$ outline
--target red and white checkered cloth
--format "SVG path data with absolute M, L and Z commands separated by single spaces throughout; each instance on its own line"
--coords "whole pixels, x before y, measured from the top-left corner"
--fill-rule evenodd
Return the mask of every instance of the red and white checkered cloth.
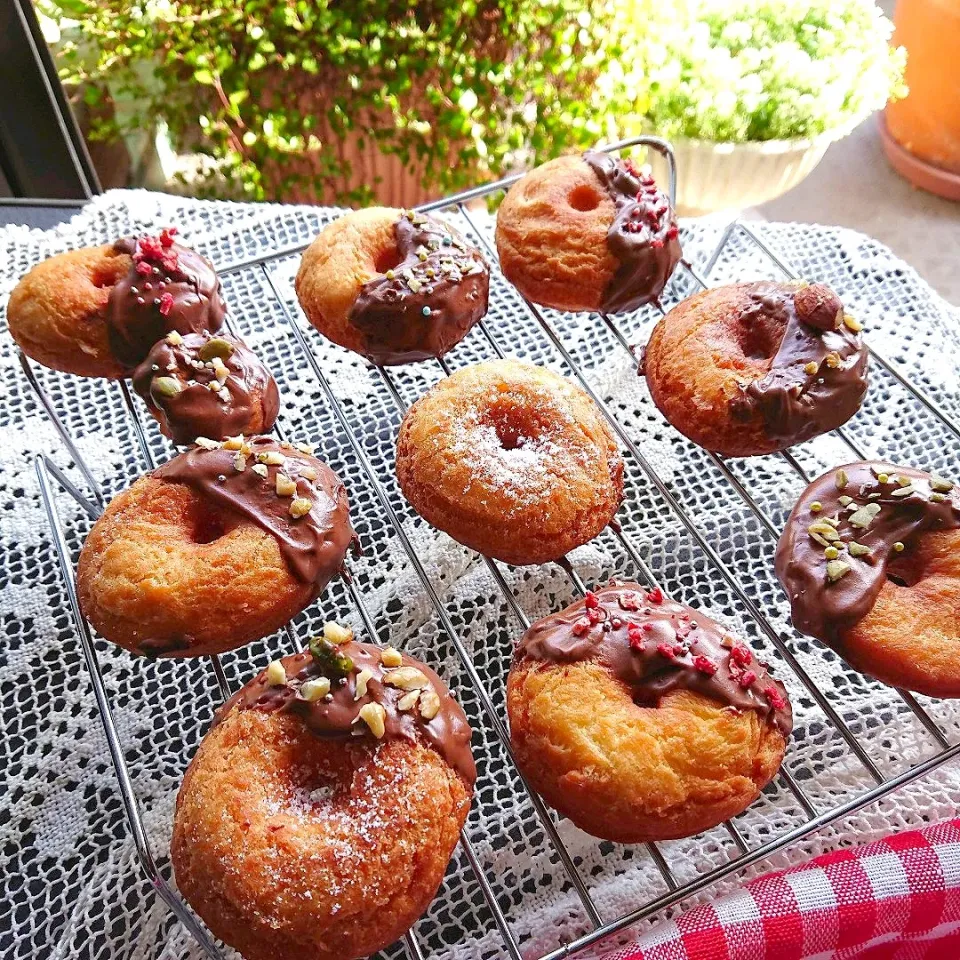
M 604 960 L 854 960 L 960 960 L 960 818 L 915 831 L 897 834 L 864 846 L 827 853 L 806 864 L 755 878 L 738 891 L 713 903 L 700 905 L 647 931 L 634 945 L 608 954 Z

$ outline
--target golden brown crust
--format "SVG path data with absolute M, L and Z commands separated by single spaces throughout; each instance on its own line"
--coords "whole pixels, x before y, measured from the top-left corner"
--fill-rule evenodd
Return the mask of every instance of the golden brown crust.
M 310 323 L 329 340 L 357 353 L 364 354 L 366 346 L 365 334 L 349 322 L 349 314 L 363 285 L 395 263 L 396 250 L 395 225 L 403 212 L 395 208 L 373 207 L 350 212 L 327 226 L 303 254 L 295 282 L 298 299 Z
M 196 656 L 226 651 L 276 631 L 312 600 L 312 585 L 296 580 L 289 571 L 273 536 L 248 520 L 226 512 L 219 514 L 190 487 L 146 476 L 114 499 L 88 535 L 78 562 L 77 583 L 82 612 L 104 638 L 133 652 L 167 656 Z M 158 638 L 181 638 L 184 646 L 177 650 L 149 645 Z
M 11 294 L 7 310 L 10 333 L 27 356 L 50 368 L 83 376 L 122 378 L 129 372 L 114 358 L 109 345 L 105 312 L 112 286 L 129 272 L 132 260 L 128 254 L 119 253 L 109 244 L 62 253 L 37 264 L 21 279 Z
M 656 708 L 636 706 L 627 687 L 598 662 L 546 665 L 529 660 L 513 665 L 508 678 L 507 703 L 513 748 L 522 773 L 549 804 L 590 834 L 622 843 L 675 839 L 701 832 L 746 809 L 777 772 L 785 751 L 785 740 L 779 729 L 754 711 L 734 712 L 699 694 L 684 691 L 667 694 Z
M 762 378 L 768 373 L 783 333 L 764 315 L 757 317 L 754 331 L 748 337 L 738 319 L 751 305 L 749 290 L 745 285 L 726 285 L 697 293 L 678 304 L 656 325 L 644 352 L 644 371 L 652 399 L 670 423 L 685 436 L 706 449 L 728 456 L 747 456 L 773 452 L 784 445 L 767 435 L 761 410 L 757 409 L 748 420 L 733 418 L 730 403 L 740 394 L 740 387 Z
M 856 624 L 840 634 L 838 645 L 844 656 L 855 668 L 892 686 L 903 687 L 928 696 L 953 698 L 960 697 L 960 530 L 922 533 L 903 555 L 889 562 L 888 572 L 903 582 L 887 580 L 870 612 Z
M 597 310 L 619 264 L 607 247 L 607 234 L 615 214 L 614 205 L 594 172 L 580 156 L 563 156 L 539 166 L 513 185 L 498 210 L 495 236 L 502 272 L 525 297 L 537 303 L 563 310 L 580 311 Z
M 462 369 L 438 383 L 406 413 L 398 435 L 396 469 L 401 489 L 414 509 L 430 523 L 477 552 L 515 564 L 534 564 L 555 560 L 597 535 L 612 520 L 623 496 L 623 465 L 616 442 L 598 409 L 582 389 L 548 370 L 513 360 L 495 360 Z
M 206 735 L 188 769 L 177 799 L 171 852 L 178 888 L 214 933 L 251 960 L 342 960 L 367 956 L 397 940 L 428 907 L 443 876 L 469 809 L 470 791 L 432 748 L 400 739 L 375 746 L 368 741 L 349 743 L 312 736 L 297 716 L 244 709 L 232 712 Z

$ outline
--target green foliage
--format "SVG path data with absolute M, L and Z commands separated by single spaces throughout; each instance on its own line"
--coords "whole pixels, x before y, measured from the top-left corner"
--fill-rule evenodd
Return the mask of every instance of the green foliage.
M 617 106 L 621 131 L 654 130 L 662 136 L 724 141 L 748 141 L 812 137 L 827 132 L 840 136 L 870 113 L 882 107 L 890 96 L 902 95 L 905 52 L 888 46 L 893 27 L 871 0 L 675 0 L 614 0 L 618 12 L 614 19 L 622 36 L 625 56 L 611 60 L 599 81 L 602 95 Z
M 206 190 L 258 199 L 284 199 L 289 190 L 307 188 L 342 202 L 368 202 L 370 186 L 347 190 L 342 175 L 349 166 L 342 149 L 343 137 L 374 138 L 382 151 L 408 157 L 433 191 L 453 190 L 502 171 L 515 162 L 538 162 L 567 150 L 591 146 L 603 134 L 592 97 L 593 82 L 608 57 L 617 54 L 595 16 L 601 4 L 588 0 L 472 0 L 410 4 L 377 0 L 346 3 L 326 0 L 139 0 L 37 0 L 39 11 L 60 23 L 63 39 L 55 48 L 62 79 L 92 103 L 133 104 L 98 121 L 94 136 L 110 137 L 166 123 L 177 149 L 209 155 L 217 161 L 218 176 Z

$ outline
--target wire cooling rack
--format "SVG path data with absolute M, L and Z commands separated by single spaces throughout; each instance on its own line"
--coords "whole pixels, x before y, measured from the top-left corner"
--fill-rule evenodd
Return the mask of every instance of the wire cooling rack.
M 475 843 L 489 822 L 472 815 L 461 837 L 459 858 L 472 879 L 464 887 L 471 906 L 461 921 L 467 933 L 474 922 L 491 926 L 501 941 L 483 955 L 556 960 L 573 955 L 786 848 L 820 828 L 857 811 L 960 754 L 926 707 L 907 691 L 895 691 L 901 707 L 876 722 L 861 723 L 813 678 L 796 650 L 804 639 L 778 624 L 776 615 L 715 544 L 725 531 L 700 523 L 674 482 L 648 457 L 614 405 L 605 403 L 575 357 L 576 348 L 567 341 L 563 317 L 512 295 L 556 361 L 590 394 L 612 426 L 625 454 L 628 474 L 640 479 L 657 509 L 666 510 L 687 537 L 697 563 L 745 613 L 752 635 L 790 671 L 788 686 L 821 712 L 825 728 L 861 769 L 863 786 L 837 801 L 810 796 L 816 772 L 786 762 L 769 790 L 790 802 L 797 813 L 792 824 L 771 837 L 751 827 L 749 811 L 717 828 L 726 836 L 721 847 L 733 855 L 682 871 L 656 843 L 634 848 L 596 842 L 602 856 L 630 861 L 645 855 L 660 878 L 662 892 L 611 916 L 598 905 L 585 857 L 569 850 L 571 828 L 556 818 L 513 769 L 510 780 L 526 797 L 536 821 L 510 835 L 521 849 L 537 829 L 550 865 L 562 878 L 559 889 L 571 895 L 581 913 L 574 933 L 546 951 L 535 950 L 535 938 L 516 936 L 511 919 L 528 878 L 491 876 Z M 445 585 L 431 579 L 410 529 L 411 516 L 388 474 L 374 465 L 363 432 L 392 434 L 417 385 L 405 368 L 370 368 L 393 410 L 364 420 L 333 385 L 310 343 L 314 335 L 298 313 L 289 283 L 273 267 L 294 257 L 308 244 L 297 241 L 256 257 L 217 265 L 221 279 L 262 284 L 287 326 L 298 364 L 314 380 L 336 436 L 326 438 L 324 454 L 339 470 L 344 463 L 364 482 L 421 587 L 439 632 L 453 650 L 459 668 L 455 687 L 475 726 L 483 727 L 478 795 L 495 764 L 513 764 L 504 718 L 502 682 L 508 662 L 499 664 L 499 685 L 489 683 L 489 666 L 477 667 L 477 647 L 464 641 L 464 611 L 450 609 Z M 88 523 L 100 516 L 107 498 L 51 396 L 50 387 L 21 353 L 22 369 L 83 479 L 82 490 L 47 456 L 37 456 L 35 466 L 70 607 L 92 683 L 138 859 L 153 888 L 209 957 L 223 958 L 223 950 L 180 898 L 152 850 L 92 634 L 78 607 L 73 558 L 77 536 L 68 534 L 57 505 L 54 482 L 73 498 Z M 451 216 L 484 251 L 493 266 L 492 285 L 503 285 L 488 223 L 470 205 L 503 192 L 517 177 L 510 177 L 418 208 Z M 769 507 L 751 491 L 751 465 L 701 452 L 752 518 L 753 549 L 759 557 L 780 534 Z M 889 773 L 871 754 L 871 739 L 881 724 L 908 714 L 921 726 L 931 746 L 920 759 Z M 796 274 L 746 223 L 732 222 L 701 269 L 682 261 L 682 295 L 701 287 L 735 241 L 757 249 L 786 278 Z M 960 427 L 935 399 L 904 377 L 893 364 L 872 350 L 872 378 L 882 377 L 903 391 L 955 446 Z M 503 356 L 519 344 L 507 309 L 498 317 L 498 297 L 491 295 L 491 314 L 467 337 L 479 345 L 469 356 Z M 125 382 L 117 385 L 132 434 L 148 469 L 172 452 L 150 422 L 145 424 Z M 366 573 L 347 577 L 343 590 L 370 638 L 386 643 L 388 623 L 370 607 L 367 590 L 383 581 Z M 620 556 L 619 565 L 652 586 L 660 584 L 652 554 L 616 523 L 607 534 Z M 481 557 L 500 594 L 506 633 L 515 636 L 531 622 L 502 564 Z M 389 955 L 405 952 L 415 960 L 443 950 L 442 921 L 425 917 Z M 612 348 L 636 360 L 625 319 L 598 314 L 595 321 L 609 332 Z M 675 195 L 675 163 L 670 145 L 655 137 L 639 137 L 608 147 L 613 151 L 641 145 L 661 152 L 668 162 L 670 195 Z M 833 434 L 847 458 L 864 459 L 873 454 L 845 426 Z M 306 636 L 290 624 L 281 637 L 270 640 L 266 649 L 302 649 Z M 794 449 L 777 455 L 798 478 L 808 482 L 812 471 Z M 232 691 L 220 657 L 205 658 L 222 699 Z M 560 562 L 575 595 L 587 589 L 573 562 Z M 451 373 L 450 357 L 438 361 L 437 377 Z M 353 517 L 360 534 L 373 533 L 363 517 Z M 695 601 L 676 588 L 668 590 L 680 600 Z M 837 660 L 836 672 L 851 675 Z

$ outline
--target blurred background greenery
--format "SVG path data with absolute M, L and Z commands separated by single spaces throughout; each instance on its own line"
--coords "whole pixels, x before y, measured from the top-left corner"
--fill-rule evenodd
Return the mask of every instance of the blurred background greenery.
M 890 26 L 870 0 L 605 0 L 466 0 L 457 3 L 311 0 L 182 1 L 169 0 L 36 0 L 37 10 L 105 186 L 132 185 L 229 198 L 356 204 L 376 201 L 409 204 L 606 140 L 652 131 L 672 138 L 731 143 L 837 138 L 902 89 L 903 54 L 888 47 Z

